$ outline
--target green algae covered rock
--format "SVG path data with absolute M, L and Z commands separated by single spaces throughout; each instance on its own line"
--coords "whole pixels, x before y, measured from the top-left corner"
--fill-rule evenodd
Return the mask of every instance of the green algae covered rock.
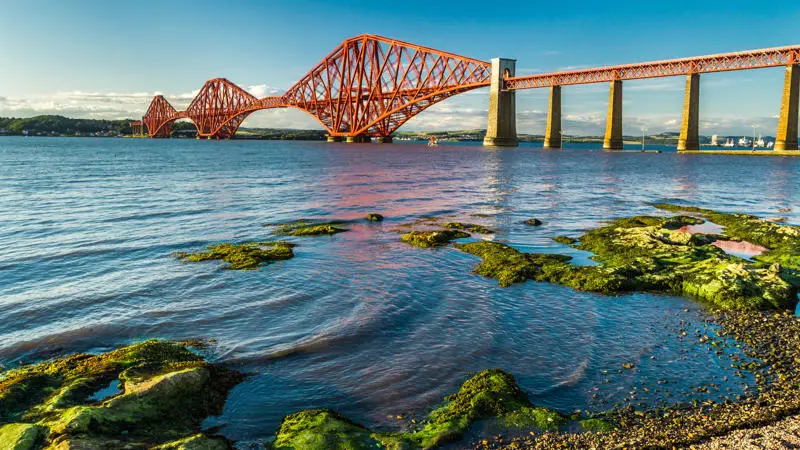
M 464 238 L 470 237 L 470 234 L 457 230 L 435 230 L 431 231 L 412 231 L 401 236 L 401 239 L 411 245 L 422 248 L 427 248 L 438 247 L 447 245 L 454 240 Z
M 210 437 L 203 434 L 198 434 L 189 437 L 154 447 L 153 450 L 229 450 L 233 448 L 226 439 L 218 437 Z
M 576 239 L 565 236 L 561 235 L 563 236 L 557 236 L 551 239 L 554 241 L 565 245 L 572 245 L 576 243 L 577 241 Z
M 587 431 L 594 432 L 607 432 L 612 431 L 616 428 L 613 425 L 602 419 L 594 418 L 582 420 L 579 423 L 582 429 Z
M 6 450 L 31 450 L 40 447 L 40 444 L 43 439 L 47 428 L 37 425 L 22 423 L 13 423 L 0 426 L 0 449 Z
M 380 222 L 384 220 L 384 216 L 380 214 L 376 213 L 370 213 L 365 217 L 367 221 L 376 222 Z
M 348 231 L 350 229 L 342 227 L 343 222 L 338 221 L 320 222 L 306 220 L 300 220 L 281 224 L 276 231 L 278 234 L 294 236 L 310 236 L 331 235 Z
M 287 260 L 293 258 L 294 254 L 292 249 L 295 245 L 289 242 L 275 241 L 273 242 L 252 242 L 236 244 L 225 243 L 209 246 L 206 250 L 194 253 L 179 252 L 174 255 L 183 261 L 190 262 L 200 262 L 214 260 L 219 260 L 229 263 L 228 270 L 256 270 L 260 265 L 282 260 Z
M 613 220 L 606 225 L 587 232 L 581 237 L 577 248 L 594 253 L 593 259 L 601 263 L 596 266 L 573 266 L 568 256 L 547 254 L 526 254 L 504 244 L 489 242 L 475 242 L 464 244 L 456 244 L 456 248 L 479 257 L 483 260 L 475 269 L 476 273 L 496 279 L 503 286 L 530 280 L 560 284 L 580 290 L 609 294 L 616 294 L 634 291 L 648 291 L 690 296 L 723 309 L 791 309 L 797 302 L 797 287 L 794 276 L 798 273 L 779 265 L 788 258 L 770 260 L 769 252 L 762 263 L 748 261 L 728 254 L 711 244 L 716 239 L 679 231 L 683 226 L 703 223 L 701 219 L 686 216 L 668 217 L 638 216 Z M 788 231 L 783 234 L 789 236 L 794 232 Z
M 88 449 L 147 448 L 199 434 L 202 421 L 208 416 L 220 413 L 229 389 L 242 380 L 242 375 L 206 362 L 182 344 L 151 340 L 99 355 L 80 354 L 15 369 L 0 375 L 0 404 L 4 408 L 0 420 L 0 442 L 10 441 L 9 434 L 24 427 L 25 435 L 34 442 L 41 440 L 55 448 Z M 105 400 L 92 399 L 95 393 L 114 383 L 121 386 L 121 391 Z M 228 448 L 218 447 L 184 446 L 175 448 Z M 19 392 L 30 394 L 20 398 Z
M 348 450 L 387 449 L 391 450 L 428 449 L 458 441 L 476 420 L 492 419 L 507 427 L 552 430 L 566 423 L 566 419 L 555 411 L 533 407 L 527 397 L 510 374 L 497 369 L 490 369 L 482 372 L 466 381 L 457 393 L 447 397 L 444 405 L 431 412 L 416 429 L 407 432 L 391 433 L 374 432 L 330 410 L 318 409 L 304 411 L 287 416 L 281 423 L 272 448 L 276 450 Z
M 491 229 L 482 225 L 469 223 L 455 222 L 449 222 L 444 224 L 444 228 L 453 229 L 481 234 L 491 234 L 495 231 Z
M 330 410 L 314 409 L 292 414 L 284 418 L 279 428 L 273 448 L 277 450 L 293 450 L 297 449 L 320 450 L 364 450 L 382 448 L 369 430 Z
M 507 426 L 518 427 L 538 427 L 544 429 L 551 429 L 564 423 L 565 419 L 559 413 L 541 408 L 534 408 L 529 401 L 527 395 L 519 387 L 511 374 L 497 369 L 490 369 L 482 372 L 466 381 L 457 393 L 446 398 L 446 404 L 430 413 L 419 431 L 409 434 L 408 439 L 417 444 L 421 448 L 431 448 L 460 440 L 473 422 L 484 419 L 498 419 Z

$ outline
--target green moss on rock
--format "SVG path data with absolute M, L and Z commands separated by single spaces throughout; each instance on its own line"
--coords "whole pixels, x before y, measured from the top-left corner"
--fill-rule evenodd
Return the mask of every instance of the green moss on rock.
M 400 239 L 414 246 L 424 248 L 438 247 L 447 245 L 454 240 L 464 238 L 470 237 L 470 234 L 457 230 L 434 230 L 432 231 L 413 231 L 402 235 Z
M 366 219 L 367 221 L 376 222 L 380 222 L 384 220 L 384 216 L 380 214 L 376 213 L 371 213 L 367 214 Z
M 232 270 L 256 270 L 260 265 L 282 260 L 287 260 L 293 258 L 294 254 L 292 249 L 295 245 L 289 242 L 275 241 L 273 242 L 250 242 L 237 244 L 225 243 L 209 246 L 206 250 L 194 253 L 178 252 L 175 256 L 185 262 L 200 262 L 214 260 L 224 261 L 230 264 L 228 268 Z
M 483 259 L 474 272 L 498 280 L 501 286 L 531 280 L 560 284 L 581 290 L 609 294 L 616 294 L 634 291 L 648 291 L 691 296 L 723 309 L 790 309 L 797 303 L 797 286 L 792 278 L 797 272 L 784 267 L 749 261 L 730 255 L 710 244 L 713 240 L 677 231 L 686 225 L 702 223 L 701 219 L 686 216 L 664 217 L 638 216 L 613 220 L 609 224 L 584 233 L 577 248 L 594 253 L 593 259 L 601 263 L 596 266 L 573 266 L 568 256 L 547 254 L 525 254 L 507 245 L 493 242 L 476 242 L 455 245 L 460 249 Z M 785 231 L 784 236 L 793 236 L 793 231 Z
M 538 219 L 534 218 L 530 218 L 532 219 L 528 219 L 523 222 L 525 225 L 532 226 L 540 226 L 542 225 L 542 221 Z
M 331 235 L 343 232 L 349 231 L 349 229 L 342 226 L 343 222 L 338 221 L 320 222 L 305 220 L 300 220 L 292 222 L 284 223 L 279 226 L 276 231 L 278 234 L 294 236 L 308 236 Z
M 38 448 L 46 433 L 46 428 L 38 425 L 23 423 L 13 423 L 0 426 L 0 449 L 9 450 L 31 450 Z
M 495 231 L 491 229 L 482 225 L 469 223 L 455 222 L 449 222 L 444 225 L 445 228 L 477 233 L 480 234 L 491 234 Z
M 152 450 L 229 450 L 233 448 L 226 439 L 218 437 L 213 437 L 202 434 L 198 434 L 189 437 L 164 444 L 153 448 Z
M 369 450 L 381 447 L 378 441 L 372 437 L 372 432 L 342 416 L 332 411 L 323 409 L 315 409 L 295 413 L 285 417 L 280 426 L 272 447 L 276 450 Z
M 434 448 L 463 439 L 464 434 L 475 421 L 486 419 L 496 419 L 507 427 L 552 430 L 565 423 L 565 418 L 557 412 L 531 406 L 526 394 L 521 390 L 511 375 L 498 369 L 484 371 L 466 381 L 457 393 L 447 397 L 444 405 L 431 412 L 414 431 L 396 433 L 376 433 L 330 410 L 319 409 L 304 411 L 287 416 L 280 426 L 273 446 L 274 450 L 344 450 L 389 449 L 393 450 Z
M 572 245 L 576 243 L 577 241 L 576 239 L 565 236 L 561 235 L 563 236 L 557 236 L 551 239 L 554 241 L 565 245 Z
M 15 401 L 12 407 L 2 400 L 6 414 L 2 420 L 17 419 L 37 426 L 54 448 L 148 448 L 198 433 L 203 420 L 208 416 L 220 413 L 228 390 L 242 379 L 240 374 L 206 362 L 182 344 L 151 340 L 99 355 L 80 354 L 12 370 L 0 376 L 0 399 L 12 398 L 19 392 L 35 393 L 27 402 Z M 91 399 L 94 393 L 115 381 L 123 387 L 120 393 L 100 402 Z M 10 428 L 2 427 L 3 439 Z
M 616 428 L 611 424 L 603 419 L 593 418 L 582 420 L 579 423 L 582 429 L 586 431 L 595 432 L 607 432 L 612 431 Z

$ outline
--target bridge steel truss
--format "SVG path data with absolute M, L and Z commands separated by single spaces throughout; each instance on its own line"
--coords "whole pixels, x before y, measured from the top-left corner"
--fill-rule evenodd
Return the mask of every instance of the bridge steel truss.
M 693 74 L 733 71 L 784 66 L 800 63 L 800 46 L 782 47 L 712 55 L 605 67 L 512 77 L 506 78 L 504 86 L 509 90 L 529 89 L 546 87 L 583 84 L 677 76 Z
M 196 125 L 199 137 L 230 138 L 249 114 L 260 109 L 293 107 L 304 111 L 313 116 L 332 137 L 387 137 L 414 116 L 429 107 L 454 95 L 490 84 L 491 63 L 374 35 L 364 35 L 347 39 L 281 96 L 259 99 L 225 78 L 209 79 L 185 111 L 178 111 L 161 96 L 155 97 L 143 119 L 151 137 L 167 137 L 175 120 L 189 119 Z

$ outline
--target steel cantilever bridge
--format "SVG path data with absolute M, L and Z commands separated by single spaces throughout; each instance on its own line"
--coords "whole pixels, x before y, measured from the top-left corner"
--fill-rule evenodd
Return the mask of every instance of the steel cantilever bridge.
M 516 143 L 516 135 L 513 96 L 514 90 L 551 87 L 551 97 L 547 135 L 561 133 L 554 120 L 561 115 L 560 86 L 611 81 L 607 141 L 621 140 L 621 81 L 683 75 L 688 75 L 682 134 L 688 134 L 688 142 L 696 135 L 699 74 L 706 73 L 786 66 L 787 72 L 779 131 L 785 126 L 787 146 L 797 146 L 797 105 L 800 88 L 800 70 L 793 70 L 800 61 L 800 46 L 783 47 L 553 73 L 515 76 L 513 60 L 495 59 L 492 63 L 374 35 L 364 34 L 344 41 L 281 96 L 257 98 L 225 78 L 216 78 L 208 81 L 184 111 L 178 111 L 162 96 L 155 96 L 142 121 L 151 137 L 169 137 L 175 120 L 188 119 L 195 124 L 199 138 L 227 138 L 233 136 L 244 120 L 253 112 L 264 109 L 293 107 L 308 112 L 327 130 L 330 140 L 364 141 L 376 136 L 390 141 L 390 135 L 411 118 L 433 105 L 457 94 L 481 87 L 491 86 L 488 133 L 507 134 L 497 140 Z
M 227 79 L 217 78 L 206 83 L 185 111 L 178 111 L 162 96 L 155 97 L 143 119 L 151 137 L 168 137 L 173 121 L 180 119 L 189 119 L 195 124 L 200 137 L 231 137 L 247 116 L 256 110 L 291 107 L 310 113 L 333 137 L 363 136 L 389 136 L 412 117 L 434 104 L 461 92 L 488 85 L 491 72 L 490 63 L 373 35 L 364 35 L 346 40 L 281 96 L 258 99 Z

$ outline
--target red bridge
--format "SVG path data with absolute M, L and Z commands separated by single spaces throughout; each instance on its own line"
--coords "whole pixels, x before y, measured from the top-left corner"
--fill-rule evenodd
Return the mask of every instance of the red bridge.
M 365 142 L 375 137 L 382 142 L 391 142 L 391 135 L 408 120 L 432 105 L 460 93 L 480 87 L 491 86 L 488 124 L 485 145 L 517 146 L 514 90 L 548 87 L 551 95 L 544 147 L 561 148 L 561 86 L 605 82 L 610 82 L 609 108 L 604 149 L 622 149 L 622 81 L 673 76 L 687 76 L 679 150 L 699 149 L 699 75 L 705 73 L 786 66 L 786 75 L 775 150 L 796 150 L 798 146 L 798 100 L 800 96 L 800 46 L 784 47 L 679 59 L 515 77 L 515 60 L 496 58 L 491 63 L 374 35 L 364 35 L 346 40 L 281 96 L 257 98 L 225 78 L 209 79 L 185 111 L 177 111 L 162 95 L 154 98 L 142 121 L 151 137 L 169 137 L 175 120 L 188 119 L 195 124 L 199 138 L 230 138 L 252 112 L 264 109 L 293 107 L 309 113 L 328 131 L 329 141 Z

